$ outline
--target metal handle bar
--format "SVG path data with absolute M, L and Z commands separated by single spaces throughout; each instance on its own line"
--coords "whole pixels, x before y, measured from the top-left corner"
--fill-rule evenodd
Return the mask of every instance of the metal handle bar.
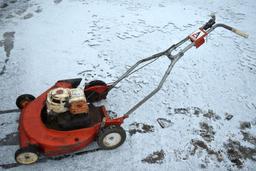
M 191 42 L 190 44 L 186 46 L 175 55 L 172 55 L 172 52 L 183 44 L 188 41 L 190 41 L 190 37 L 187 37 L 182 40 L 176 44 L 173 45 L 167 49 L 159 53 L 153 55 L 149 57 L 142 59 L 137 62 L 132 66 L 116 81 L 109 86 L 108 92 L 113 88 L 121 81 L 125 78 L 132 74 L 135 69 L 142 63 L 165 56 L 169 58 L 171 62 L 161 80 L 156 88 L 140 101 L 127 112 L 123 115 L 127 117 L 132 113 L 139 107 L 154 95 L 161 89 L 164 83 L 169 75 L 175 64 L 184 54 L 186 52 L 194 46 L 195 46 L 195 42 Z M 248 34 L 245 33 L 239 30 L 224 24 L 215 24 L 215 16 L 211 16 L 213 17 L 204 25 L 201 28 L 208 34 L 218 27 L 222 27 L 235 33 L 243 37 L 248 38 Z
M 209 33 L 214 30 L 214 29 L 218 27 L 222 27 L 233 32 L 234 33 L 245 38 L 247 38 L 250 36 L 248 34 L 232 27 L 224 24 L 219 23 L 214 25 L 213 26 L 213 27 L 209 29 L 208 33 Z

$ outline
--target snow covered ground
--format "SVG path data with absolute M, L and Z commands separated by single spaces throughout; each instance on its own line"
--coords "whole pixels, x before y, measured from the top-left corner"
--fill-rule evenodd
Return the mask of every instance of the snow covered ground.
M 101 151 L 56 161 L 50 161 L 29 166 L 14 167 L 8 170 L 188 170 L 254 170 L 256 166 L 256 45 L 256 2 L 249 0 L 175 0 L 171 1 L 165 0 L 64 0 L 45 1 L 27 0 L 0 0 L 0 110 L 16 109 L 15 100 L 18 95 L 28 93 L 38 95 L 58 80 L 67 78 L 82 77 L 83 83 L 95 79 L 100 79 L 111 83 L 130 66 L 143 57 L 149 56 L 166 48 L 182 39 L 209 20 L 209 14 L 215 13 L 218 21 L 235 27 L 249 33 L 249 39 L 245 39 L 223 29 L 218 29 L 209 36 L 206 43 L 198 49 L 193 48 L 177 63 L 162 90 L 126 120 L 123 126 L 127 132 L 127 140 L 120 148 L 110 151 Z M 168 59 L 164 58 L 125 80 L 114 90 L 110 93 L 107 100 L 103 102 L 114 114 L 121 115 L 157 85 L 162 75 L 169 63 Z M 0 114 L 0 164 L 14 162 L 14 152 L 18 149 L 17 145 L 5 145 L 6 135 L 15 135 L 19 113 Z M 165 124 L 163 129 L 158 123 L 160 119 Z

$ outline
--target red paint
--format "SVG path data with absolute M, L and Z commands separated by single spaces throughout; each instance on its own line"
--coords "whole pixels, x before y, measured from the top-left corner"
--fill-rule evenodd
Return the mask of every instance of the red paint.
M 108 91 L 108 87 L 110 86 L 106 85 L 94 85 L 96 86 L 92 86 L 90 87 L 85 89 L 84 91 L 92 91 L 96 92 L 100 94 L 102 94 Z

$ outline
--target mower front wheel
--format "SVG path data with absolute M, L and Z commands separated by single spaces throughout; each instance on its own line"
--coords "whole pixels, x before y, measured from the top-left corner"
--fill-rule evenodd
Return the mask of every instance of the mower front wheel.
M 16 162 L 20 164 L 27 165 L 32 164 L 38 161 L 39 157 L 39 152 L 37 148 L 33 146 L 29 146 L 27 147 L 18 149 L 15 154 L 15 158 Z
M 114 149 L 118 147 L 123 144 L 126 138 L 126 133 L 124 129 L 122 127 L 114 125 L 111 125 L 101 130 L 98 137 L 97 142 L 100 147 L 105 150 L 109 150 Z
M 24 95 L 20 95 L 16 100 L 16 104 L 19 109 L 23 109 L 27 103 L 28 103 L 34 100 L 36 98 L 32 95 L 28 94 L 22 94 Z

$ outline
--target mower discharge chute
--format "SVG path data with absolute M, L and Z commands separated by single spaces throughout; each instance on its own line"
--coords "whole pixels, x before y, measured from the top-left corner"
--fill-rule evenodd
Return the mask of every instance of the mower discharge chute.
M 248 35 L 238 30 L 224 24 L 216 24 L 214 15 L 210 20 L 196 31 L 191 34 L 176 44 L 173 45 L 164 51 L 140 60 L 132 66 L 116 81 L 111 84 L 107 84 L 99 80 L 95 80 L 85 85 L 83 92 L 77 87 L 80 83 L 82 79 L 59 80 L 55 85 L 36 98 L 29 94 L 25 94 L 18 97 L 16 103 L 21 111 L 19 123 L 19 133 L 20 149 L 15 152 L 15 160 L 21 164 L 31 164 L 37 162 L 40 154 L 47 156 L 57 156 L 75 152 L 80 150 L 96 140 L 100 148 L 107 150 L 116 148 L 123 144 L 126 138 L 126 134 L 121 125 L 125 119 L 139 107 L 160 90 L 177 61 L 190 49 L 194 46 L 198 48 L 205 42 L 205 38 L 216 28 L 221 27 L 231 31 L 247 39 Z M 92 103 L 106 98 L 107 94 L 122 80 L 140 69 L 160 58 L 161 57 L 166 57 L 171 61 L 158 86 L 122 116 L 117 118 L 111 118 L 106 110 L 104 106 L 96 107 Z M 182 46 L 186 41 L 191 43 L 180 50 L 174 56 L 173 52 Z M 148 63 L 138 68 L 139 65 L 148 61 Z

